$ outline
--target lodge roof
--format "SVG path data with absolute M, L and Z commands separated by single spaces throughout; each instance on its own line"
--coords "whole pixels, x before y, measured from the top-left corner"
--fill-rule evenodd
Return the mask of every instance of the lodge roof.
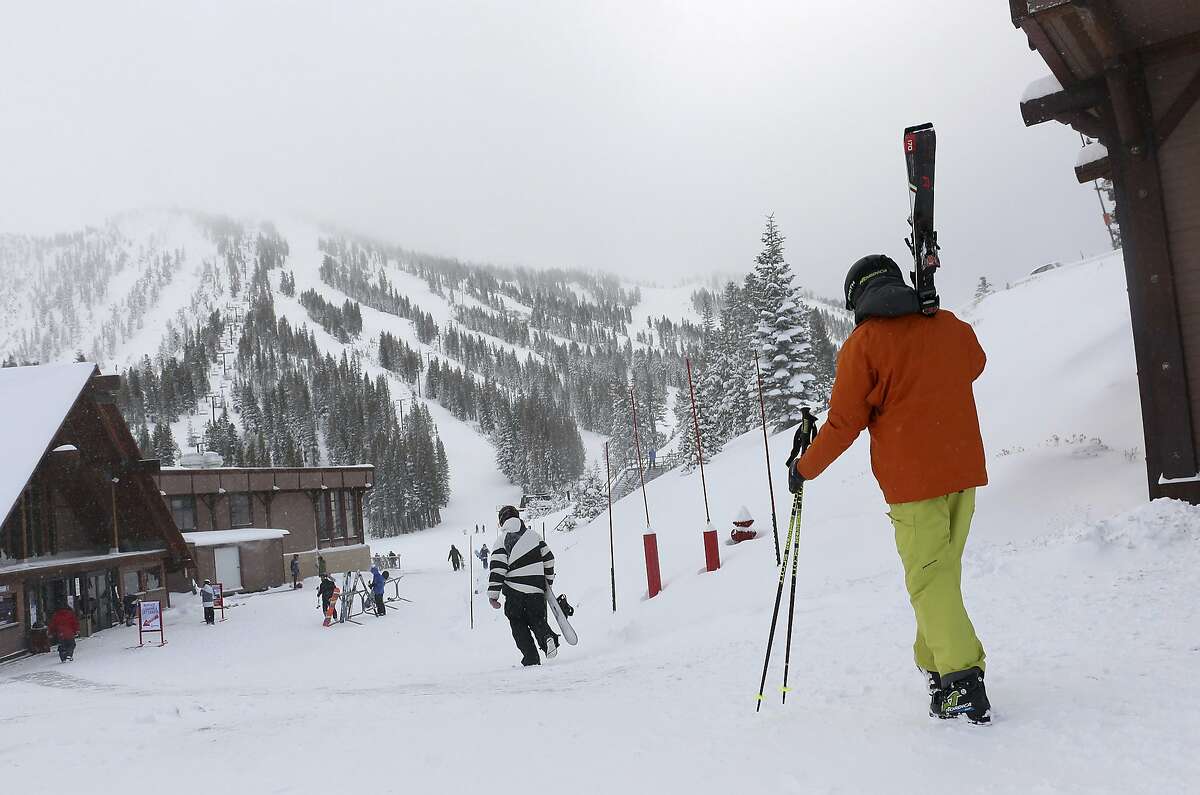
M 0 517 L 7 517 L 44 456 L 49 452 L 70 411 L 94 374 L 98 374 L 98 368 L 92 363 L 61 364 L 0 368 L 0 438 L 3 442 L 4 453 L 0 460 Z

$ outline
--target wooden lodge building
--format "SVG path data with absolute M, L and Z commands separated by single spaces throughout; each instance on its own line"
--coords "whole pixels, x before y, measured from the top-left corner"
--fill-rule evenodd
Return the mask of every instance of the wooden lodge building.
M 45 625 L 51 613 L 64 602 L 76 610 L 84 637 L 118 624 L 125 595 L 169 603 L 166 576 L 189 565 L 189 550 L 152 480 L 159 462 L 140 459 L 138 446 L 111 398 L 117 384 L 117 376 L 102 376 L 92 363 L 0 368 L 0 437 L 4 442 L 0 478 L 0 659 L 32 651 L 49 651 Z
M 171 467 L 154 474 L 156 486 L 192 550 L 199 577 L 221 582 L 227 592 L 273 587 L 290 580 L 288 568 L 293 553 L 299 556 L 303 578 L 317 574 L 317 555 L 324 557 L 329 571 L 366 570 L 370 565 L 370 551 L 365 542 L 364 497 L 373 484 L 374 466 L 362 465 L 290 468 Z
M 1049 89 L 1028 92 L 1020 110 L 1027 126 L 1055 119 L 1100 142 L 1104 148 L 1078 160 L 1075 174 L 1081 183 L 1107 177 L 1113 181 L 1127 280 L 1144 430 L 1149 496 L 1169 496 L 1200 504 L 1200 106 L 1200 0 L 1009 0 L 1012 22 L 1026 35 L 1029 45 L 1044 59 L 1055 80 L 1041 83 Z

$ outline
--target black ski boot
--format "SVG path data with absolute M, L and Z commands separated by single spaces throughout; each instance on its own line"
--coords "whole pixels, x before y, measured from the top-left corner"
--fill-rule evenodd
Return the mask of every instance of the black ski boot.
M 938 673 L 918 667 L 918 669 L 924 678 L 927 686 L 928 693 L 931 699 L 930 706 L 930 717 L 938 717 L 938 713 L 940 706 L 940 695 L 942 690 L 940 678 Z
M 990 725 L 990 706 L 985 689 L 983 672 L 976 667 L 941 677 L 943 687 L 933 697 L 930 714 L 942 719 L 952 719 L 964 714 L 970 723 L 977 725 Z

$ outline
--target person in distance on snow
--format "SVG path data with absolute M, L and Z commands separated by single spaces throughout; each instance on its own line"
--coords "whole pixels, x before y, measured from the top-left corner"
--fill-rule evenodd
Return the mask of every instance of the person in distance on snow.
M 887 503 L 917 625 L 914 653 L 916 664 L 925 672 L 930 694 L 930 716 L 946 719 L 965 715 L 974 724 L 990 723 L 990 706 L 984 687 L 985 654 L 961 597 L 961 561 L 974 511 L 976 488 L 987 484 L 985 460 L 972 384 L 984 370 L 986 357 L 970 325 L 943 308 L 931 316 L 921 315 L 915 291 L 906 284 L 898 265 L 884 255 L 872 255 L 855 262 L 845 280 L 846 307 L 854 311 L 856 326 L 839 353 L 827 420 L 806 452 L 789 469 L 789 487 L 796 493 L 804 480 L 816 478 L 849 447 L 864 428 L 870 431 L 872 468 Z
M 79 622 L 74 610 L 63 599 L 47 624 L 48 633 L 51 637 L 57 639 L 60 662 L 72 661 L 76 645 L 76 640 L 79 630 Z
M 293 589 L 299 588 L 300 563 L 298 557 L 295 553 L 290 563 L 290 568 L 293 579 Z
M 542 538 L 534 531 L 526 527 L 514 506 L 506 505 L 500 509 L 498 519 L 500 530 L 491 552 L 488 594 L 491 607 L 501 609 L 500 595 L 505 597 L 504 612 L 509 621 L 513 637 L 522 655 L 522 666 L 540 665 L 538 646 L 545 651 L 548 659 L 557 655 L 557 639 L 547 622 L 546 590 L 554 580 L 554 556 Z
M 386 577 L 381 573 L 378 566 L 372 566 L 370 571 L 372 578 L 372 594 L 373 594 L 377 617 L 382 617 L 386 616 L 384 598 L 386 581 Z
M 449 552 L 448 559 L 451 563 L 453 571 L 458 572 L 462 566 L 462 555 L 455 545 L 452 545 Z
M 321 614 L 324 616 L 328 614 L 329 604 L 335 589 L 336 585 L 332 577 L 327 574 L 322 574 L 318 592 L 320 600 L 320 604 Z
M 205 624 L 215 625 L 215 614 L 214 610 L 215 598 L 215 593 L 213 588 L 209 579 L 205 579 L 202 587 L 200 591 L 204 613 Z

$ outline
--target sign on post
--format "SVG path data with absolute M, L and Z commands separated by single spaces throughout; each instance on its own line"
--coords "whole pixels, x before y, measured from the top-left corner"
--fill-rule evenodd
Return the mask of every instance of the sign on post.
M 165 645 L 164 620 L 160 602 L 156 600 L 141 600 L 138 605 L 139 648 L 144 645 L 143 636 L 147 634 L 159 633 L 160 637 L 159 647 Z
M 214 609 L 219 609 L 221 612 L 221 622 L 226 620 L 224 603 L 223 598 L 223 584 L 218 582 L 212 585 L 214 596 Z

